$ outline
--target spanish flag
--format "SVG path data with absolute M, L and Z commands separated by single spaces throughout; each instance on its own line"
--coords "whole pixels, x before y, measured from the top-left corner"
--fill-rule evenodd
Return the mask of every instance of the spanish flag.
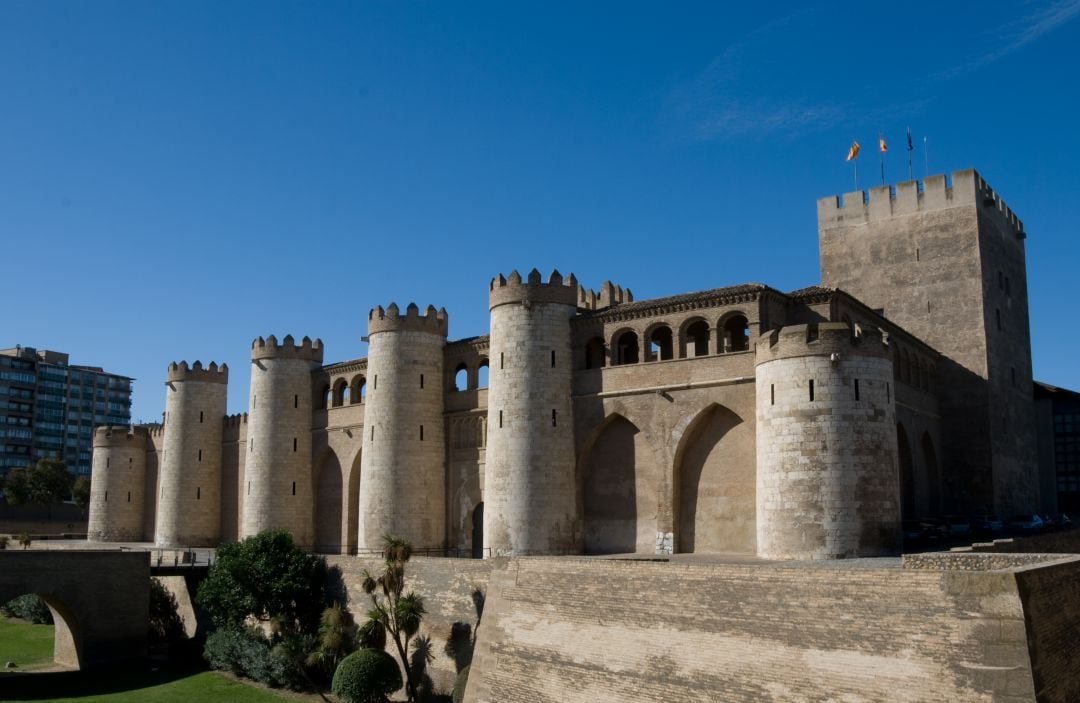
M 850 148 L 847 156 L 845 161 L 851 161 L 857 158 L 860 150 L 860 146 L 857 141 L 853 141 Z
M 880 152 L 884 153 L 888 151 L 887 150 L 886 142 L 883 136 L 879 136 L 879 146 Z

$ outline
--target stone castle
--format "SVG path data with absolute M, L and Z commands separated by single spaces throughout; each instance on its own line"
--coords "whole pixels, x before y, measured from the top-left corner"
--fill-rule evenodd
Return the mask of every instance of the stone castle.
M 211 546 L 273 528 L 287 529 L 306 548 L 332 554 L 378 549 L 385 533 L 399 534 L 418 547 L 455 550 L 474 555 L 724 552 L 788 560 L 882 555 L 899 551 L 901 517 L 975 511 L 1006 513 L 1035 509 L 1038 495 L 1023 224 L 974 170 L 817 201 L 822 284 L 786 293 L 760 284 L 745 284 L 641 301 L 611 282 L 594 291 L 559 273 L 498 276 L 489 283 L 490 334 L 451 341 L 446 310 L 376 306 L 368 316 L 369 356 L 326 365 L 320 340 L 260 337 L 251 344 L 252 376 L 247 414 L 226 417 L 227 367 L 182 362 L 169 364 L 163 425 L 97 428 L 88 536 L 99 541 L 153 541 L 160 546 Z

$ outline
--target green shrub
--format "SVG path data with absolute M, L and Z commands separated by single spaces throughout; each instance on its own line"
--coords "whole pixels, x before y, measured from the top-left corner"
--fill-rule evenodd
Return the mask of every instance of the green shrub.
M 51 612 L 46 604 L 35 594 L 26 594 L 8 602 L 2 608 L 5 614 L 26 620 L 35 624 L 52 624 L 53 620 Z
M 212 668 L 225 671 L 260 682 L 272 687 L 299 690 L 307 688 L 304 674 L 300 665 L 289 653 L 289 648 L 281 645 L 275 647 L 257 632 L 238 628 L 223 628 L 211 633 L 207 638 L 204 650 L 204 657 Z
M 464 667 L 457 675 L 453 690 L 452 699 L 453 703 L 462 703 L 463 701 L 471 665 Z
M 387 700 L 387 696 L 402 687 L 402 676 L 396 660 L 384 651 L 373 649 L 362 649 L 344 658 L 335 671 L 332 683 L 332 692 L 348 703 L 381 703 Z

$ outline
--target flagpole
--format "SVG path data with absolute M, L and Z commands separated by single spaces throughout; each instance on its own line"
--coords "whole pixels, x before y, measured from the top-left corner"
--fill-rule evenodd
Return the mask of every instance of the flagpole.
M 909 181 L 913 180 L 912 161 L 912 154 L 913 148 L 911 136 L 911 131 L 909 127 L 907 130 L 907 147 L 908 155 L 909 177 Z
M 886 182 L 885 178 L 884 163 L 884 151 L 879 151 L 880 155 L 880 159 L 881 175 L 882 186 L 884 186 Z
M 928 138 L 924 136 L 924 177 L 928 177 L 928 148 L 927 144 L 928 142 Z
M 857 158 L 853 159 L 854 173 L 854 190 L 857 191 L 859 190 L 858 181 Z

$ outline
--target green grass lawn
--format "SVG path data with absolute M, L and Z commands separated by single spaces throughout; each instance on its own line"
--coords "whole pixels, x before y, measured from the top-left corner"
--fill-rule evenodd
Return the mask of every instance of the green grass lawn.
M 135 662 L 126 666 L 91 672 L 67 671 L 29 671 L 53 663 L 53 625 L 33 625 L 23 621 L 0 617 L 0 701 L 60 701 L 78 703 L 95 703 L 101 701 L 137 703 L 216 703 L 279 703 L 290 698 L 268 690 L 244 684 L 218 672 L 198 670 L 180 666 L 158 665 L 148 662 Z M 2 668 L 7 661 L 15 661 L 20 666 L 13 672 Z
M 19 671 L 52 664 L 53 654 L 54 626 L 50 625 L 36 625 L 20 620 L 0 617 L 0 667 L 4 667 L 7 662 L 16 662 Z

